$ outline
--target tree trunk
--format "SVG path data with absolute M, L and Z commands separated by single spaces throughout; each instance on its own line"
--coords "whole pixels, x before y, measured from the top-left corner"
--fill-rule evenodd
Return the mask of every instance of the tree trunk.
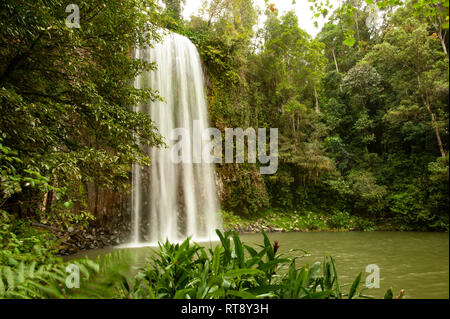
M 448 52 L 445 41 L 446 34 L 442 35 L 442 29 L 439 34 L 439 39 L 440 37 L 441 44 L 443 48 L 444 53 L 448 56 Z
M 439 129 L 436 124 L 436 116 L 432 111 L 431 106 L 425 97 L 422 94 L 422 99 L 431 117 L 432 123 L 433 126 L 435 130 L 435 134 L 437 139 L 438 144 L 441 154 L 441 155 L 444 159 L 446 156 L 446 154 L 443 145 L 439 130 Z
M 318 95 L 316 88 L 317 87 L 314 87 L 314 91 L 316 104 L 316 113 L 320 113 L 320 108 L 319 104 Z
M 448 56 L 448 52 L 447 47 L 445 41 L 447 34 L 447 30 L 444 31 L 442 27 L 443 22 L 441 18 L 442 10 L 442 8 L 440 4 L 438 7 L 438 17 L 439 25 L 437 26 L 438 30 L 439 39 L 440 39 L 443 49 L 444 53 Z
M 295 137 L 296 133 L 295 120 L 295 119 L 293 115 L 291 118 L 292 128 L 293 126 L 293 133 Z
M 431 108 L 431 104 L 429 100 L 428 99 L 428 94 L 426 97 L 423 92 L 420 95 L 422 101 L 426 107 L 431 117 L 432 125 L 434 127 L 437 140 L 441 155 L 444 159 L 446 156 L 445 149 L 444 151 L 442 140 L 440 134 L 439 129 L 436 124 L 436 117 Z M 422 87 L 420 75 L 418 74 L 417 73 L 417 78 L 419 90 L 420 91 Z
M 47 214 L 51 213 L 53 201 L 54 194 L 54 190 L 51 190 L 47 192 L 46 200 L 45 205 L 45 210 Z
M 335 64 L 337 73 L 339 73 L 339 69 L 336 57 L 334 48 L 331 49 Z

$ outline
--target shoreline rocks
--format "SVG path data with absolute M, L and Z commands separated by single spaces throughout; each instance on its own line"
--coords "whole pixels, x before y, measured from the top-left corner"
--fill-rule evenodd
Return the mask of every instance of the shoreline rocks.
M 131 223 L 120 218 L 118 218 L 115 223 L 109 223 L 106 226 L 94 224 L 84 230 L 76 230 L 59 236 L 62 240 L 59 250 L 58 255 L 63 256 L 69 256 L 85 250 L 100 249 L 127 243 L 131 232 Z

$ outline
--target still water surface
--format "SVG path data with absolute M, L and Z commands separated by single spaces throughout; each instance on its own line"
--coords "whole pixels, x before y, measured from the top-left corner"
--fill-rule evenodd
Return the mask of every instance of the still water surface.
M 406 291 L 405 298 L 414 299 L 449 299 L 449 233 L 383 232 L 351 232 L 349 233 L 275 233 L 269 234 L 270 240 L 279 242 L 280 246 L 279 252 L 288 255 L 303 255 L 302 252 L 288 252 L 292 249 L 302 249 L 308 251 L 309 255 L 300 259 L 297 264 L 312 264 L 317 261 L 322 261 L 324 256 L 329 255 L 333 256 L 336 261 L 340 284 L 350 284 L 359 273 L 363 271 L 363 279 L 370 274 L 365 272 L 367 266 L 373 264 L 379 266 L 381 280 L 380 289 L 369 289 L 365 294 L 378 298 L 382 298 L 386 290 L 392 287 L 397 295 L 402 288 Z M 146 258 L 152 254 L 153 248 L 131 248 L 125 249 L 131 252 L 134 267 L 144 266 Z M 117 250 L 117 248 L 90 251 L 79 254 L 75 257 L 82 257 L 86 255 L 91 258 L 103 255 Z M 248 244 L 262 244 L 262 235 L 241 235 L 242 241 Z M 215 243 L 203 243 L 202 245 L 207 247 Z

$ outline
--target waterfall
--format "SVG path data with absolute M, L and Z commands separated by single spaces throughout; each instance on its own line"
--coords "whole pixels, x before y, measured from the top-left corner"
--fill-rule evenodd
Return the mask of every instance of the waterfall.
M 139 105 L 135 110 L 148 113 L 155 123 L 169 148 L 148 150 L 151 156 L 152 164 L 150 168 L 143 168 L 136 164 L 133 167 L 132 222 L 132 243 L 153 243 L 166 240 L 179 241 L 191 236 L 196 241 L 216 239 L 215 230 L 221 228 L 214 164 L 175 164 L 171 158 L 172 147 L 177 141 L 168 140 L 174 128 L 185 128 L 190 134 L 188 156 L 192 159 L 193 153 L 194 120 L 201 132 L 209 128 L 204 79 L 199 53 L 193 43 L 187 37 L 172 33 L 164 36 L 163 41 L 152 48 L 137 49 L 134 57 L 157 63 L 158 70 L 146 72 L 137 77 L 135 85 L 140 88 L 150 88 L 159 92 L 165 101 L 151 102 Z

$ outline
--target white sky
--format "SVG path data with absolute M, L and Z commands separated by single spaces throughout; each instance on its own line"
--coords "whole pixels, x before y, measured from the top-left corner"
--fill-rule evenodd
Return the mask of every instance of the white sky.
M 314 26 L 315 17 L 314 19 L 313 13 L 310 9 L 311 3 L 306 0 L 296 0 L 296 3 L 293 7 L 292 0 L 270 0 L 269 3 L 274 4 L 281 14 L 286 11 L 292 10 L 294 8 L 296 12 L 299 19 L 299 26 L 303 29 L 307 31 L 311 36 L 315 37 L 320 31 L 324 24 L 326 20 L 321 17 L 317 20 L 319 24 L 319 29 Z M 202 3 L 202 0 L 186 0 L 186 4 L 183 13 L 185 18 L 189 19 L 190 15 L 197 14 Z M 264 8 L 265 4 L 264 0 L 254 0 L 254 3 L 258 5 L 260 8 Z M 330 0 L 330 2 L 333 6 L 333 10 L 337 8 L 339 4 L 340 0 Z

